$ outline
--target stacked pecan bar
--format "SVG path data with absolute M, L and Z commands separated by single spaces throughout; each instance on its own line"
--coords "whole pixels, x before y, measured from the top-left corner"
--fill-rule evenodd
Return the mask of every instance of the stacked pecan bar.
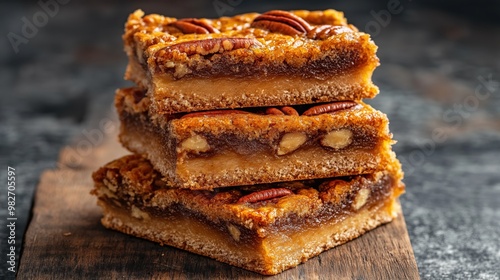
M 136 87 L 120 89 L 116 92 L 115 103 L 121 122 L 120 142 L 134 154 L 109 163 L 94 173 L 95 187 L 93 191 L 104 211 L 103 225 L 122 232 L 180 248 L 263 274 L 276 274 L 393 219 L 398 213 L 398 198 L 404 191 L 401 168 L 391 148 L 393 142 L 386 115 L 362 102 L 362 98 L 373 98 L 379 90 L 371 81 L 372 72 L 378 64 L 375 45 L 368 35 L 349 25 L 341 12 L 328 11 L 272 11 L 262 14 L 253 13 L 213 20 L 188 18 L 178 19 L 135 12 L 127 20 L 124 37 L 125 48 L 129 61 L 125 77 L 136 83 Z

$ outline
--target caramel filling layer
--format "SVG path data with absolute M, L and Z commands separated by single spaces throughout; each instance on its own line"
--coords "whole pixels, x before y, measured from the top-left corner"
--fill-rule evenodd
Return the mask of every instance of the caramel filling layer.
M 221 232 L 225 232 L 231 235 L 236 242 L 243 243 L 254 243 L 258 239 L 279 233 L 299 231 L 303 228 L 321 227 L 326 223 L 339 221 L 364 209 L 370 209 L 391 198 L 398 197 L 403 190 L 400 182 L 386 174 L 376 179 L 357 178 L 349 180 L 348 177 L 333 179 L 302 181 L 306 184 L 312 184 L 308 187 L 300 188 L 294 191 L 289 191 L 288 198 L 271 199 L 253 202 L 240 202 L 236 199 L 223 202 L 211 200 L 213 205 L 210 209 L 200 205 L 201 201 L 193 200 L 191 195 L 209 197 L 220 192 L 211 192 L 196 190 L 169 190 L 168 194 L 161 191 L 155 194 L 156 198 L 151 201 L 147 198 L 136 197 L 130 191 L 120 190 L 125 189 L 132 190 L 137 182 L 121 183 L 125 186 L 111 186 L 104 182 L 96 191 L 97 196 L 111 204 L 130 210 L 133 217 L 148 220 L 154 216 L 176 221 L 181 217 L 191 217 Z M 253 212 L 258 213 L 268 208 L 285 209 L 285 204 L 290 202 L 297 203 L 303 193 L 313 189 L 317 190 L 322 201 L 318 206 L 305 212 L 288 211 L 266 222 L 248 224 L 246 220 L 255 218 L 244 218 Z M 223 190 L 222 193 L 226 192 L 226 197 L 233 195 L 235 190 L 241 190 L 242 186 Z M 241 216 L 229 210 L 236 206 Z M 260 185 L 267 190 L 277 185 Z M 171 197 L 177 197 L 178 201 L 172 201 Z M 212 211 L 220 213 L 214 216 Z M 345 183 L 337 183 L 346 179 Z M 117 190 L 111 192 L 110 187 Z M 308 198 L 314 200 L 318 198 Z
M 132 210 L 123 209 L 113 204 L 108 200 L 100 199 L 98 204 L 104 208 L 104 213 L 103 224 L 108 227 L 130 234 L 157 242 L 163 245 L 168 245 L 211 257 L 223 262 L 228 262 L 229 257 L 232 260 L 230 264 L 238 266 L 252 265 L 258 267 L 265 267 L 265 253 L 258 251 L 258 244 L 237 244 L 231 235 L 226 232 L 210 226 L 192 216 L 181 215 L 166 217 L 161 217 L 144 211 L 150 218 L 137 218 L 132 215 Z M 116 224 L 119 220 L 126 228 L 116 226 Z M 118 221 L 110 221 L 113 219 L 118 219 Z M 111 220 L 106 223 L 107 219 Z
M 312 159 L 316 156 L 322 157 L 329 157 L 333 154 L 341 154 L 346 151 L 350 151 L 356 154 L 367 152 L 372 153 L 375 148 L 381 145 L 384 140 L 379 136 L 377 131 L 370 127 L 365 128 L 349 126 L 334 129 L 327 131 L 301 129 L 293 132 L 284 132 L 276 139 L 267 135 L 256 135 L 251 126 L 247 129 L 235 131 L 230 126 L 226 129 L 214 128 L 217 136 L 209 133 L 195 134 L 185 139 L 181 139 L 174 137 L 165 129 L 153 124 L 147 120 L 147 115 L 123 113 L 121 117 L 124 127 L 129 129 L 133 132 L 139 133 L 143 132 L 157 135 L 176 143 L 177 158 L 194 159 L 199 158 L 212 159 L 219 154 L 229 154 L 235 157 L 263 156 L 267 160 L 283 163 L 289 160 Z M 177 120 L 175 125 L 183 126 L 182 120 Z M 290 158 L 284 156 L 296 154 Z M 220 130 L 226 131 L 221 134 Z
M 318 174 L 324 172 L 323 177 L 330 177 L 330 175 L 335 174 L 342 176 L 356 174 L 359 167 L 358 163 L 362 163 L 363 167 L 367 173 L 375 171 L 378 165 L 377 156 L 374 151 L 370 150 L 360 149 L 346 150 L 338 152 L 327 152 L 321 147 L 308 147 L 294 152 L 285 156 L 278 157 L 274 154 L 266 152 L 255 152 L 242 155 L 231 151 L 221 151 L 209 157 L 196 157 L 182 158 L 178 160 L 177 171 L 180 177 L 187 180 L 187 178 L 196 178 L 201 180 L 206 174 L 231 174 L 235 181 L 239 176 L 255 176 L 257 181 L 260 174 L 271 173 L 276 174 L 280 181 L 285 180 L 295 180 L 308 179 L 311 174 L 312 170 L 319 169 Z M 305 167 L 308 171 L 302 172 Z
M 367 138 L 361 137 L 355 137 L 347 143 L 343 134 L 332 139 L 324 139 L 296 146 L 298 143 L 286 143 L 291 150 L 260 144 L 240 138 L 227 141 L 209 139 L 199 136 L 180 141 L 168 134 L 165 130 L 155 126 L 149 122 L 143 122 L 137 116 L 124 113 L 122 117 L 122 132 L 120 137 L 125 146 L 135 152 L 146 154 L 148 158 L 163 175 L 167 177 L 174 185 L 192 188 L 205 188 L 210 189 L 214 187 L 283 181 L 343 176 L 374 172 L 378 170 L 381 163 L 385 158 L 389 158 L 390 142 L 372 138 L 373 142 L 366 142 Z M 287 151 L 280 154 L 280 149 Z
M 215 227 L 191 215 L 160 216 L 147 210 L 127 210 L 116 206 L 105 199 L 98 203 L 104 208 L 103 225 L 130 234 L 164 244 L 169 245 L 214 258 L 221 261 L 265 274 L 275 274 L 294 266 L 324 251 L 353 239 L 383 223 L 389 222 L 398 215 L 399 205 L 393 196 L 350 215 L 340 218 L 336 216 L 318 226 L 293 227 L 286 231 L 277 232 L 262 239 L 245 238 L 245 233 L 230 223 L 226 223 L 223 230 L 219 227 Z M 137 215 L 137 211 L 141 211 L 142 215 Z
M 179 108 L 195 107 L 203 109 L 249 107 L 258 106 L 278 106 L 286 104 L 308 104 L 338 100 L 356 100 L 360 97 L 371 98 L 378 94 L 378 89 L 371 84 L 371 71 L 353 71 L 322 80 L 314 78 L 305 78 L 290 76 L 250 77 L 239 78 L 233 77 L 219 77 L 199 79 L 186 78 L 175 81 L 170 75 L 160 74 L 153 76 L 150 89 L 156 102 L 157 109 L 161 112 L 174 111 Z
M 304 64 L 292 65 L 288 64 L 284 61 L 263 63 L 256 61 L 252 63 L 245 63 L 238 58 L 232 57 L 225 52 L 221 54 L 201 54 L 193 59 L 188 58 L 179 60 L 172 56 L 171 50 L 184 45 L 184 43 L 170 45 L 163 49 L 158 50 L 153 56 L 155 68 L 155 72 L 160 73 L 160 72 L 167 73 L 177 79 L 190 78 L 225 77 L 245 78 L 250 77 L 266 77 L 272 75 L 282 75 L 309 78 L 313 77 L 322 79 L 358 69 L 363 69 L 370 72 L 378 65 L 378 60 L 374 54 L 370 57 L 363 54 L 361 50 L 348 50 L 341 53 L 336 50 L 325 50 L 322 58 L 313 59 L 303 56 Z M 196 45 L 203 44 L 203 42 L 214 43 L 213 39 L 198 41 L 193 43 Z M 259 43 L 254 39 L 242 39 L 250 41 L 248 43 Z M 350 48 L 358 47 L 351 45 L 344 48 Z M 224 39 L 227 41 L 232 39 Z
M 224 108 L 271 106 L 281 106 L 287 104 L 309 104 L 339 100 L 358 100 L 364 98 L 372 98 L 378 93 L 378 89 L 371 81 L 372 72 L 361 69 L 353 70 L 321 79 L 317 78 L 306 78 L 294 75 L 272 75 L 265 77 L 222 77 L 174 79 L 171 75 L 158 73 L 151 76 L 147 70 L 139 63 L 135 57 L 130 57 L 125 78 L 133 81 L 144 89 L 148 89 L 155 102 L 154 105 L 159 113 L 170 113 L 194 111 L 209 110 Z

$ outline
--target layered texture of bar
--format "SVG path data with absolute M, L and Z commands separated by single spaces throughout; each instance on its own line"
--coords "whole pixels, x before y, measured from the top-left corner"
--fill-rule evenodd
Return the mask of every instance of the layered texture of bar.
M 333 177 L 372 173 L 384 168 L 394 157 L 391 147 L 393 140 L 388 128 L 388 121 L 386 115 L 361 102 L 339 102 L 310 106 L 298 106 L 255 108 L 246 108 L 239 110 L 219 110 L 184 114 L 160 115 L 149 110 L 151 101 L 144 91 L 137 88 L 118 89 L 116 96 L 116 106 L 121 122 L 120 140 L 124 146 L 133 152 L 142 154 L 150 160 L 157 170 L 161 172 L 172 186 L 183 188 L 201 189 L 307 179 Z
M 272 11 L 262 14 L 253 13 L 217 19 L 175 19 L 154 14 L 146 16 L 139 10 L 129 16 L 123 37 L 129 61 L 125 77 L 148 91 L 154 101 L 152 104 L 159 113 L 187 112 L 227 108 L 305 104 L 343 100 L 358 100 L 375 97 L 379 90 L 371 81 L 372 72 L 380 64 L 375 52 L 377 48 L 368 35 L 348 24 L 342 13 L 334 10 L 312 12 L 308 11 Z
M 276 274 L 301 263 L 323 251 L 351 240 L 381 224 L 391 221 L 397 215 L 399 205 L 397 199 L 404 191 L 399 164 L 396 160 L 387 166 L 387 170 L 370 174 L 328 179 L 302 181 L 219 189 L 215 191 L 176 189 L 169 186 L 147 160 L 138 155 L 129 155 L 109 163 L 93 174 L 95 185 L 92 193 L 98 197 L 98 204 L 104 209 L 103 226 L 165 245 L 173 246 L 216 259 L 223 262 L 267 275 Z

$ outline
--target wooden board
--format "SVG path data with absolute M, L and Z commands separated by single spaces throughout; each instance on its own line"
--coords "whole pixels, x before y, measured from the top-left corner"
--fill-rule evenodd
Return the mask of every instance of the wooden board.
M 35 199 L 32 219 L 26 233 L 18 275 L 19 279 L 138 279 L 149 278 L 162 279 L 166 278 L 179 279 L 250 279 L 269 278 L 210 259 L 167 246 L 163 247 L 157 244 L 106 229 L 100 223 L 101 211 L 96 205 L 96 198 L 89 194 L 92 187 L 91 172 L 105 163 L 126 153 L 118 144 L 114 134 L 108 136 L 99 146 L 84 150 L 82 142 L 77 142 L 82 149 L 66 148 L 62 150 L 58 169 L 47 171 L 42 175 Z M 346 244 L 327 251 L 297 267 L 270 278 L 275 279 L 420 279 L 403 217 L 401 214 L 398 219 L 389 224 L 380 227 Z M 80 156 L 85 151 L 85 157 Z

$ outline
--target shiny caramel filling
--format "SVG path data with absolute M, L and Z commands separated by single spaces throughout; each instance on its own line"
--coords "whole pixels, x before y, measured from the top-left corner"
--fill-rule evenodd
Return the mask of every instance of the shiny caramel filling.
M 246 63 L 239 59 L 224 54 L 211 54 L 206 52 L 215 51 L 214 49 L 204 50 L 192 59 L 189 57 L 191 48 L 186 49 L 185 46 L 202 45 L 205 43 L 212 45 L 219 49 L 223 48 L 222 44 L 231 40 L 243 40 L 242 44 L 253 45 L 260 45 L 257 40 L 250 38 L 226 38 L 214 39 L 209 39 L 192 42 L 175 44 L 159 50 L 155 54 L 155 72 L 159 73 L 162 72 L 177 80 L 189 78 L 234 77 L 234 78 L 263 77 L 274 75 L 294 76 L 304 78 L 312 78 L 327 79 L 333 75 L 337 75 L 352 71 L 361 68 L 365 68 L 371 61 L 366 56 L 362 57 L 362 50 L 348 50 L 341 54 L 334 50 L 328 50 L 324 57 L 316 60 L 309 60 L 300 66 L 290 65 L 284 62 L 270 64 L 261 64 L 257 66 L 253 63 Z M 188 58 L 177 61 L 171 56 L 172 52 L 167 50 L 178 49 L 180 47 L 182 52 L 188 51 Z M 214 56 L 218 58 L 213 59 Z
M 105 214 L 118 219 L 120 224 L 132 229 L 132 234 L 141 237 L 204 255 L 235 265 L 259 272 L 274 274 L 296 265 L 318 254 L 327 249 L 344 243 L 383 223 L 391 221 L 399 213 L 399 205 L 396 199 L 397 195 L 377 195 L 378 199 L 368 198 L 366 203 L 360 209 L 342 212 L 326 217 L 321 217 L 321 223 L 305 223 L 292 219 L 287 220 L 286 224 L 282 223 L 279 230 L 274 231 L 262 238 L 258 237 L 257 230 L 249 230 L 230 221 L 208 221 L 202 214 L 194 212 L 178 205 L 174 205 L 166 209 L 160 209 L 156 207 L 137 207 L 123 208 L 116 206 L 127 202 L 111 203 L 112 199 L 104 197 L 100 197 L 100 204 L 105 210 Z M 111 225 L 107 225 L 116 229 L 123 231 L 123 226 L 118 227 Z M 310 221 L 315 220 L 311 216 Z
M 153 203 L 146 199 L 142 199 L 129 192 L 119 191 L 125 188 L 118 186 L 117 191 L 112 191 L 102 184 L 95 193 L 109 204 L 128 209 L 133 217 L 143 220 L 149 220 L 153 217 L 160 217 L 169 220 L 177 220 L 182 217 L 191 217 L 217 230 L 231 235 L 236 242 L 250 243 L 271 234 L 296 231 L 305 228 L 322 226 L 326 223 L 339 221 L 363 209 L 369 209 L 392 197 L 397 197 L 402 192 L 400 184 L 390 175 L 386 174 L 374 178 L 342 177 L 331 179 L 308 180 L 297 182 L 286 182 L 279 184 L 266 184 L 243 187 L 237 187 L 227 188 L 221 191 L 183 190 L 177 194 L 181 199 L 175 203 L 167 198 L 163 201 L 171 201 L 167 204 L 159 206 L 157 201 Z M 268 224 L 255 224 L 250 227 L 242 222 L 239 217 L 235 216 L 228 220 L 222 218 L 227 216 L 221 215 L 219 220 L 209 213 L 204 213 L 204 208 L 195 201 L 189 202 L 191 195 L 201 195 L 213 203 L 214 211 L 224 211 L 224 206 L 239 205 L 245 205 L 238 211 L 242 212 L 257 213 L 268 208 L 284 209 L 286 203 L 297 201 L 304 195 L 303 194 L 315 190 L 321 201 L 319 208 L 309 209 L 303 213 L 292 211 L 285 212 Z M 240 198 L 248 194 L 271 189 L 282 186 L 291 190 L 287 196 L 278 198 L 251 202 L 240 202 Z M 225 203 L 214 200 L 216 195 L 227 198 Z M 135 187 L 131 186 L 124 189 L 132 189 Z
M 364 209 L 355 214 L 346 216 L 339 219 L 332 219 L 324 223 L 320 226 L 310 227 L 303 227 L 294 231 L 283 233 L 277 232 L 262 241 L 262 248 L 268 252 L 270 258 L 275 262 L 277 267 L 285 268 L 290 266 L 290 259 L 296 265 L 311 257 L 317 255 L 326 249 L 337 246 L 355 238 L 381 224 L 389 222 L 397 215 L 399 204 L 394 200 L 389 200 L 374 206 L 370 209 Z
M 115 208 L 126 210 L 130 216 L 145 223 L 160 219 L 174 223 L 180 221 L 188 219 L 197 221 L 198 226 L 208 227 L 217 232 L 224 234 L 224 238 L 229 238 L 233 244 L 250 246 L 269 236 L 284 234 L 288 235 L 301 232 L 305 229 L 315 229 L 341 222 L 350 216 L 355 216 L 357 213 L 366 211 L 373 212 L 379 207 L 395 198 L 393 194 L 389 189 L 384 193 L 376 193 L 373 198 L 368 198 L 361 208 L 356 209 L 351 200 L 344 203 L 346 204 L 334 205 L 328 204 L 320 211 L 315 215 L 311 215 L 304 217 L 298 217 L 293 215 L 281 219 L 271 226 L 263 228 L 249 229 L 232 221 L 227 221 L 223 220 L 213 221 L 204 216 L 203 213 L 193 211 L 179 204 L 173 204 L 166 208 L 137 206 L 135 205 L 128 206 L 130 203 L 126 201 L 104 196 L 100 196 L 100 200 L 104 201 L 106 204 Z M 261 236 L 261 232 L 266 232 L 265 236 Z M 353 196 L 360 195 L 359 192 L 353 194 Z M 365 188 L 361 190 L 369 190 Z
M 365 175 L 232 187 L 213 190 L 192 190 L 171 188 L 147 160 L 138 155 L 128 155 L 112 162 L 93 173 L 95 189 L 91 192 L 99 198 L 99 203 L 104 209 L 103 224 L 107 227 L 164 244 L 171 245 L 262 273 L 276 273 L 301 262 L 327 249 L 348 241 L 381 224 L 389 221 L 397 215 L 397 198 L 404 191 L 399 172 L 383 171 Z M 248 199 L 252 195 L 255 199 Z
M 261 152 L 250 152 L 244 155 L 229 151 L 220 151 L 208 157 L 196 157 L 182 158 L 178 161 L 177 170 L 178 176 L 183 179 L 196 178 L 200 180 L 207 174 L 227 174 L 235 180 L 244 173 L 247 177 L 253 174 L 274 173 L 280 181 L 286 178 L 290 180 L 306 179 L 311 175 L 309 170 L 318 169 L 318 173 L 324 172 L 325 174 L 319 177 L 325 177 L 326 174 L 354 174 L 357 170 L 358 162 L 362 162 L 364 168 L 373 172 L 378 168 L 377 155 L 372 150 L 356 149 L 332 153 L 328 153 L 321 147 L 309 147 L 298 150 L 286 156 L 277 156 L 273 153 Z M 308 172 L 299 172 L 304 168 L 308 168 Z
M 293 75 L 274 75 L 263 77 L 236 77 L 184 78 L 176 81 L 171 75 L 157 73 L 150 77 L 148 73 L 137 60 L 131 57 L 126 74 L 126 78 L 135 82 L 143 89 L 148 89 L 152 94 L 155 109 L 162 113 L 167 113 L 193 111 L 208 110 L 220 108 L 228 108 L 266 106 L 279 106 L 283 104 L 310 104 L 335 100 L 357 100 L 361 98 L 373 98 L 378 92 L 378 88 L 371 83 L 372 72 L 361 69 L 349 71 L 339 74 L 321 78 L 317 77 L 311 77 L 307 78 Z
M 294 133 L 286 134 L 275 143 L 263 143 L 258 140 L 251 140 L 243 139 L 233 136 L 225 138 L 206 137 L 207 141 L 199 141 L 200 136 L 196 135 L 181 142 L 178 149 L 176 170 L 178 177 L 183 179 L 194 178 L 202 183 L 206 174 L 219 174 L 234 182 L 228 184 L 235 184 L 238 178 L 245 178 L 255 173 L 257 177 L 266 174 L 274 174 L 276 180 L 292 180 L 307 179 L 313 171 L 319 173 L 314 176 L 324 177 L 354 174 L 359 171 L 359 166 L 363 166 L 366 171 L 376 171 L 378 164 L 378 158 L 376 146 L 378 142 L 375 136 L 365 133 L 358 129 L 354 129 L 356 137 L 336 137 L 340 139 L 329 139 L 329 145 L 325 145 L 326 137 L 332 133 L 319 134 L 313 137 L 307 138 L 304 133 Z M 334 130 L 334 134 L 345 133 L 341 130 Z M 190 141 L 188 149 L 186 141 Z M 299 136 L 296 140 L 292 139 L 298 135 Z M 304 168 L 309 171 L 302 171 Z
M 195 133 L 187 138 L 176 139 L 178 156 L 190 158 L 203 157 L 209 157 L 221 152 L 230 151 L 240 155 L 247 155 L 253 153 L 258 153 L 282 156 L 313 146 L 318 146 L 323 148 L 327 151 L 337 152 L 346 149 L 373 149 L 381 140 L 377 130 L 369 127 L 346 126 L 329 130 L 306 130 L 302 129 L 298 131 L 284 132 L 277 138 L 263 135 L 257 139 L 250 124 L 247 130 L 241 131 L 232 131 L 231 127 L 227 127 L 227 132 L 220 132 L 221 128 L 214 129 L 218 135 L 207 133 L 200 134 Z M 175 125 L 183 126 L 182 119 L 208 117 L 223 118 L 232 116 L 245 118 L 245 115 L 277 118 L 273 121 L 281 121 L 279 118 L 288 116 L 292 117 L 299 116 L 309 117 L 324 114 L 334 114 L 339 111 L 348 110 L 352 111 L 360 109 L 361 105 L 351 101 L 334 102 L 312 106 L 308 105 L 279 107 L 247 108 L 236 110 L 218 110 L 169 115 L 158 124 L 154 125 L 148 120 L 147 112 L 134 112 L 136 107 L 147 98 L 142 91 L 134 91 L 124 100 L 130 100 L 129 96 L 133 96 L 131 104 L 124 104 L 125 109 L 132 109 L 132 113 L 125 113 L 121 115 L 125 123 L 129 123 L 139 129 L 141 126 L 162 135 L 166 133 L 164 129 L 160 129 L 158 125 L 165 126 L 173 119 L 177 119 Z
M 317 133 L 308 137 L 306 142 L 298 141 L 287 141 L 283 144 L 283 136 L 276 139 L 266 138 L 251 140 L 239 135 L 230 134 L 215 136 L 196 134 L 190 138 L 178 140 L 164 129 L 140 118 L 138 114 L 131 115 L 127 113 L 121 115 L 123 124 L 121 138 L 126 147 L 137 153 L 145 154 L 169 181 L 176 185 L 191 188 L 205 188 L 210 189 L 214 187 L 281 181 L 340 176 L 374 172 L 380 169 L 380 162 L 389 156 L 386 152 L 390 150 L 390 142 L 378 138 L 374 132 L 359 128 L 344 128 L 352 132 L 347 140 L 343 129 Z M 324 137 L 332 132 L 338 134 L 328 139 Z
M 245 138 L 229 133 L 215 136 L 210 134 L 197 134 L 180 141 L 177 148 L 178 156 L 191 159 L 201 157 L 206 158 L 210 158 L 220 153 L 231 152 L 237 156 L 247 156 L 251 154 L 258 154 L 266 157 L 291 155 L 301 150 L 306 150 L 313 153 L 317 157 L 315 146 L 328 154 L 333 153 L 337 153 L 346 150 L 370 150 L 375 148 L 380 142 L 375 131 L 361 128 L 347 127 L 338 129 L 334 129 L 330 131 L 302 131 L 283 133 L 276 140 L 264 138 L 253 140 Z M 308 158 L 307 153 L 301 153 Z
M 134 217 L 131 213 L 131 210 L 118 207 L 105 198 L 101 198 L 99 204 L 104 209 L 105 219 L 107 214 L 119 219 L 120 224 L 133 228 L 133 235 L 155 241 L 164 244 L 173 246 L 196 253 L 207 255 L 220 261 L 227 262 L 227 254 L 230 254 L 234 260 L 230 264 L 242 267 L 243 265 L 252 263 L 258 267 L 264 267 L 266 263 L 264 260 L 265 254 L 261 251 L 255 250 L 259 247 L 258 243 L 248 242 L 236 242 L 233 237 L 228 231 L 226 227 L 222 230 L 192 215 L 164 215 L 152 210 L 142 210 L 145 215 L 149 215 L 152 219 L 143 219 Z M 119 227 L 113 226 L 118 230 L 123 231 L 123 227 Z M 126 232 L 130 234 L 130 229 Z M 113 227 L 112 224 L 107 227 Z M 151 233 L 155 236 L 153 239 Z
M 360 84 L 371 84 L 371 72 L 363 71 L 353 71 L 339 75 L 335 75 L 335 78 L 327 78 L 323 79 L 288 76 L 253 77 L 238 78 L 234 77 L 216 77 L 208 79 L 187 79 L 173 80 L 169 75 L 159 74 L 152 77 L 152 90 L 156 104 L 160 112 L 183 107 L 203 107 L 207 109 L 221 107 L 216 104 L 224 104 L 224 108 L 230 108 L 256 106 L 278 106 L 282 104 L 303 104 L 332 101 L 332 93 L 339 93 L 337 99 L 355 100 L 360 90 Z M 376 89 L 366 89 L 367 98 L 375 96 L 371 92 Z

